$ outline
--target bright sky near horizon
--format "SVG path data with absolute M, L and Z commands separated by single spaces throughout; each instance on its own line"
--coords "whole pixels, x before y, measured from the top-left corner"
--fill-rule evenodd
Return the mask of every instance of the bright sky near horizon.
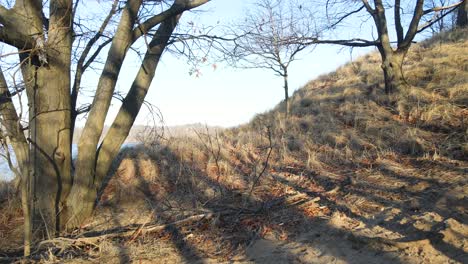
M 223 63 L 217 63 L 216 70 L 209 66 L 201 68 L 201 75 L 197 76 L 188 74 L 191 68 L 184 57 L 178 58 L 167 52 L 163 56 L 160 62 L 146 100 L 159 108 L 164 118 L 164 124 L 169 126 L 200 123 L 216 126 L 230 127 L 245 123 L 252 119 L 255 115 L 269 110 L 283 100 L 283 80 L 271 71 L 262 69 L 252 69 L 244 70 L 232 68 Z M 289 78 L 290 95 L 309 81 L 322 74 L 333 71 L 339 66 L 368 52 L 374 48 L 356 48 L 352 50 L 341 46 L 324 45 L 316 47 L 312 52 L 305 51 L 299 54 L 288 70 Z M 220 0 L 213 0 L 198 8 L 193 12 L 187 12 L 182 16 L 181 25 L 190 21 L 196 24 L 208 26 L 217 24 L 226 25 L 244 18 L 247 12 L 255 8 L 254 3 L 258 0 L 240 0 L 236 1 Z M 122 69 L 116 89 L 124 93 L 128 91 L 140 66 L 140 60 L 133 52 L 129 52 Z M 340 27 L 332 38 L 339 38 L 343 39 L 356 37 L 360 35 L 367 39 L 372 39 L 372 23 L 363 26 L 360 16 L 349 21 L 348 25 Z M 90 23 L 98 25 L 101 20 L 96 20 L 108 11 L 108 6 L 98 0 L 81 1 L 79 11 L 84 19 Z M 85 73 L 82 90 L 86 95 L 78 103 L 91 103 L 101 70 L 97 69 L 94 71 L 90 70 Z M 143 107 L 136 121 L 136 125 L 153 125 L 149 120 L 149 110 Z M 110 109 L 106 124 L 111 124 L 120 106 L 120 101 L 114 100 Z M 85 116 L 79 116 L 77 127 L 83 126 L 85 122 Z M 12 49 L 4 46 L 2 52 L 8 53 Z M 391 25 L 391 14 L 389 14 L 389 22 Z M 107 52 L 103 51 L 101 55 L 105 56 Z
M 197 123 L 205 123 L 212 126 L 221 126 L 225 127 L 234 126 L 248 122 L 255 114 L 264 112 L 272 108 L 283 99 L 283 81 L 271 71 L 265 70 L 250 69 L 246 70 L 234 69 L 222 64 L 218 64 L 216 70 L 210 67 L 202 68 L 202 74 L 198 77 L 189 75 L 190 68 L 185 58 L 176 58 L 169 53 L 165 53 L 157 69 L 147 100 L 159 108 L 163 115 L 165 124 L 169 126 Z M 292 63 L 289 69 L 290 95 L 309 81 L 321 74 L 329 72 L 351 59 L 350 50 L 342 47 L 326 45 L 317 47 L 313 52 L 304 52 L 298 56 L 299 60 Z M 213 0 L 197 10 L 203 10 L 203 12 L 184 14 L 182 22 L 193 21 L 205 25 L 213 25 L 218 22 L 227 24 L 242 18 L 247 10 L 253 7 L 254 0 L 235 1 L 219 0 Z M 138 62 L 134 61 L 133 66 L 127 66 L 124 70 L 124 74 L 120 77 L 118 86 L 123 90 L 127 90 L 138 70 Z M 136 124 L 147 124 L 148 110 L 143 108 L 137 119 Z M 109 124 L 118 109 L 117 102 L 111 110 L 111 114 L 108 119 Z M 365 49 L 354 49 L 352 58 L 364 53 Z

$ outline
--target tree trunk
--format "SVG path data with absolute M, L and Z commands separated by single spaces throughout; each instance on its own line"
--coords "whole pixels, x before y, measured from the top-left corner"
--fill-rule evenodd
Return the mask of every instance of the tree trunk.
M 7 161 L 16 176 L 16 180 L 20 182 L 21 197 L 21 201 L 24 219 L 24 256 L 30 256 L 32 236 L 31 200 L 31 195 L 30 191 L 31 183 L 29 160 L 28 156 L 29 152 L 29 147 L 23 132 L 23 128 L 20 123 L 20 119 L 11 98 L 11 95 L 2 71 L 0 68 L 0 105 L 1 103 L 0 113 L 2 117 L 2 125 L 5 131 L 2 131 L 2 134 L 7 137 L 14 151 L 18 166 L 16 169 L 9 158 Z
M 30 136 L 29 140 L 32 145 L 30 152 L 30 160 L 33 172 L 33 216 L 35 233 L 40 237 L 52 237 L 58 234 L 65 221 L 63 207 L 72 184 L 71 165 L 70 120 L 71 115 L 70 97 L 71 50 L 72 46 L 71 17 L 72 1 L 50 0 L 54 7 L 50 12 L 50 28 L 46 37 L 41 33 L 35 36 L 35 50 L 31 53 L 22 53 L 20 57 L 22 64 L 22 70 L 28 96 Z
M 63 224 L 60 220 L 61 210 L 71 186 L 71 162 L 70 129 L 69 70 L 64 67 L 60 67 L 58 63 L 48 68 L 38 69 L 34 99 L 33 107 L 31 113 L 36 113 L 31 120 L 31 140 L 33 144 L 33 148 L 32 153 L 34 157 L 33 161 L 35 182 L 35 194 L 36 201 L 35 216 L 36 224 L 43 222 L 48 236 L 55 236 Z
M 154 76 L 156 68 L 168 42 L 178 22 L 180 15 L 166 20 L 160 26 L 148 46 L 149 48 L 129 92 L 123 101 L 122 105 L 112 125 L 98 150 L 98 155 L 94 170 L 93 185 L 88 188 L 75 188 L 67 201 L 67 205 L 71 213 L 67 228 L 73 228 L 81 224 L 84 220 L 90 216 L 94 209 L 103 180 L 107 174 L 112 162 L 119 152 L 121 147 L 128 135 L 142 105 Z M 87 198 L 83 203 L 83 197 Z
M 285 115 L 286 119 L 288 118 L 289 114 L 290 107 L 289 106 L 289 93 L 288 80 L 288 76 L 286 72 L 283 76 L 284 82 L 284 88 L 285 106 Z
M 48 17 L 43 13 L 43 1 L 17 1 L 11 10 L 0 5 L 0 18 L 2 26 L 0 40 L 18 48 L 22 78 L 28 96 L 29 135 L 26 139 L 17 114 L 16 119 L 6 118 L 10 122 L 4 126 L 9 130 L 17 132 L 7 136 L 14 148 L 21 171 L 23 184 L 22 193 L 24 215 L 26 219 L 25 237 L 30 236 L 31 232 L 27 222 L 30 212 L 34 221 L 33 226 L 37 238 L 56 236 L 67 227 L 76 227 L 91 215 L 95 205 L 97 194 L 112 162 L 129 132 L 141 107 L 154 75 L 157 64 L 183 12 L 204 4 L 208 0 L 176 0 L 171 8 L 149 19 L 141 24 L 137 23 L 142 0 L 130 0 L 126 1 L 97 87 L 95 97 L 82 135 L 80 139 L 76 170 L 72 178 L 71 154 L 72 102 L 70 93 L 71 83 L 73 7 L 73 0 L 49 0 Z M 98 145 L 123 61 L 130 47 L 140 37 L 159 24 L 159 28 L 153 38 L 139 72 L 108 134 L 98 149 Z M 2 117 L 15 111 L 11 98 L 9 108 L 0 108 Z M 4 79 L 0 77 L 0 94 L 8 94 L 8 88 Z M 25 254 L 29 254 L 28 249 L 29 243 L 25 243 Z M 137 31 L 135 24 L 139 25 Z
M 405 87 L 407 84 L 404 78 L 403 67 L 402 69 L 405 52 L 397 52 L 391 51 L 390 54 L 381 51 L 382 59 L 382 65 L 381 65 L 384 75 L 385 88 L 385 92 L 388 94 L 394 93 Z
M 467 27 L 468 23 L 468 1 L 466 0 L 458 7 L 457 20 L 456 22 L 457 26 L 458 27 Z
M 94 208 L 97 191 L 101 188 L 100 183 L 96 179 L 97 153 L 97 147 L 103 131 L 105 119 L 107 115 L 120 71 L 126 54 L 132 43 L 133 27 L 137 17 L 142 0 L 132 0 L 127 2 L 108 53 L 106 62 L 103 71 L 99 80 L 97 89 L 90 112 L 78 144 L 78 155 L 76 163 L 76 171 L 73 186 L 66 205 L 67 209 L 67 219 L 66 228 L 74 228 L 80 225 L 85 218 L 89 217 Z

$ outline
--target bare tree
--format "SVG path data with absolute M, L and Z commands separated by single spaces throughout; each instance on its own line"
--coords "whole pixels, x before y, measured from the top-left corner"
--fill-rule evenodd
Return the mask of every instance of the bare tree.
M 232 46 L 227 46 L 225 50 L 225 54 L 233 66 L 246 69 L 257 68 L 271 70 L 277 75 L 283 78 L 284 86 L 285 114 L 288 115 L 289 109 L 289 96 L 288 69 L 291 63 L 297 59 L 298 54 L 309 46 L 309 44 L 287 41 L 291 39 L 299 39 L 316 34 L 312 13 L 302 5 L 294 1 L 276 0 L 259 0 L 255 5 L 255 10 L 251 13 L 246 15 L 241 22 L 233 26 L 232 30 L 229 34 L 232 41 L 228 41 Z
M 354 17 L 353 24 L 362 24 L 369 20 L 369 15 L 377 31 L 376 39 L 371 40 L 360 38 L 333 40 L 327 40 L 311 39 L 309 43 L 314 44 L 320 43 L 325 44 L 334 44 L 355 47 L 364 47 L 375 46 L 379 51 L 382 58 L 382 66 L 385 82 L 385 92 L 390 93 L 395 92 L 407 85 L 404 79 L 402 67 L 403 62 L 406 55 L 417 34 L 423 31 L 455 10 L 464 1 L 447 1 L 446 5 L 440 6 L 435 6 L 425 9 L 425 0 L 409 1 L 394 0 L 392 1 L 374 0 L 370 1 L 366 0 L 331 0 L 326 2 L 325 9 L 327 14 L 328 28 L 333 29 L 343 24 Z M 393 35 L 389 33 L 389 25 L 391 22 L 388 17 L 393 18 L 393 23 L 396 40 L 391 39 Z M 437 16 L 433 14 L 444 11 L 444 15 Z M 433 15 L 430 19 L 422 20 L 424 17 Z
M 73 228 L 81 224 L 93 211 L 99 190 L 112 162 L 128 134 L 143 103 L 161 57 L 167 47 L 183 13 L 209 2 L 209 0 L 175 0 L 171 1 L 155 0 L 100 1 L 102 5 L 109 7 L 107 16 L 103 17 L 97 29 L 91 29 L 97 22 L 81 19 L 85 12 L 79 12 L 80 6 L 86 1 L 58 0 L 43 1 L 37 0 L 0 1 L 0 42 L 16 50 L 17 57 L 10 56 L 11 60 L 16 59 L 19 70 L 13 71 L 7 76 L 0 72 L 0 93 L 2 97 L 0 111 L 4 133 L 13 148 L 17 158 L 23 185 L 31 183 L 31 191 L 25 189 L 25 200 L 30 207 L 35 229 L 54 236 L 69 228 Z M 131 49 L 145 52 L 138 72 L 122 103 L 121 107 L 110 129 L 100 142 L 106 118 L 125 57 Z M 87 70 L 94 68 L 102 71 L 97 84 L 93 91 L 93 103 L 84 107 L 78 105 L 78 99 L 82 93 L 82 78 Z M 22 123 L 11 98 L 15 78 L 23 80 L 26 91 L 29 117 L 26 125 Z M 74 127 L 77 115 L 87 112 L 87 120 L 78 144 L 78 153 L 75 168 L 72 168 L 71 147 Z M 26 138 L 24 130 L 28 131 Z

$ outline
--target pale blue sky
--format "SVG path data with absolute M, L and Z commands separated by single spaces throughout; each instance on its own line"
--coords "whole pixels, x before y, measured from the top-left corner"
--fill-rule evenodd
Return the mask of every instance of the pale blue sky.
M 247 122 L 256 114 L 264 112 L 272 108 L 283 99 L 283 83 L 280 77 L 275 76 L 273 72 L 266 70 L 243 70 L 230 68 L 226 65 L 219 64 L 216 70 L 208 66 L 202 69 L 202 75 L 198 77 L 188 75 L 190 68 L 184 58 L 177 59 L 167 52 L 163 57 L 146 100 L 158 106 L 162 113 L 167 126 L 195 123 L 204 123 L 217 126 L 233 126 Z M 342 46 L 319 46 L 311 53 L 306 52 L 298 56 L 299 60 L 292 63 L 289 70 L 290 94 L 311 80 L 319 75 L 333 70 L 351 59 L 349 48 L 344 50 Z M 205 25 L 212 25 L 218 22 L 225 24 L 242 18 L 245 12 L 252 7 L 253 0 L 236 1 L 220 0 L 214 0 L 198 9 L 205 11 L 200 13 L 184 14 L 182 23 L 189 21 Z M 131 56 L 118 85 L 123 90 L 128 88 L 138 68 L 137 60 L 132 62 Z M 146 124 L 147 110 L 143 108 L 136 122 L 136 124 Z M 354 49 L 353 58 L 365 52 L 361 49 Z M 115 114 L 119 102 L 115 102 L 111 112 Z M 112 113 L 108 120 L 112 120 Z
M 202 68 L 202 74 L 199 78 L 189 75 L 190 68 L 184 58 L 178 59 L 167 52 L 163 57 L 146 100 L 159 107 L 164 117 L 166 126 L 196 123 L 228 127 L 247 122 L 256 114 L 264 112 L 272 108 L 283 99 L 282 79 L 274 75 L 271 71 L 261 70 L 243 70 L 233 69 L 221 63 L 215 71 L 210 67 Z M 289 74 L 291 94 L 317 76 L 334 70 L 339 66 L 373 49 L 354 49 L 352 57 L 349 49 L 338 46 L 323 45 L 318 47 L 311 53 L 303 53 L 300 60 L 293 63 L 289 69 Z M 252 3 L 256 0 L 213 0 L 200 8 L 205 12 L 200 13 L 184 14 L 182 22 L 193 21 L 201 25 L 212 25 L 218 22 L 226 24 L 242 18 L 246 11 L 252 8 Z M 124 67 L 120 76 L 117 89 L 127 92 L 135 76 L 139 66 L 138 60 L 131 52 L 125 62 Z M 343 27 L 338 31 L 341 38 L 356 37 L 356 30 L 361 32 L 365 38 L 371 37 L 372 24 L 359 28 L 359 18 L 350 23 L 349 27 Z M 102 16 L 104 8 L 97 4 L 97 0 L 85 0 L 82 12 L 92 19 L 97 16 Z M 87 72 L 83 85 L 85 89 L 92 91 L 96 88 L 98 78 L 101 70 Z M 147 124 L 148 111 L 144 107 L 137 120 L 136 124 Z M 114 101 L 107 121 L 108 125 L 112 121 L 119 107 L 118 101 Z M 4 45 L 0 45 L 0 53 L 5 54 L 16 50 Z M 92 93 L 88 93 L 84 101 L 90 101 Z M 4 164 L 0 162 L 0 172 L 5 172 Z M 81 118 L 77 126 L 83 125 L 85 120 Z M 423 39 L 426 34 L 417 38 Z
M 264 112 L 272 108 L 283 99 L 283 83 L 281 78 L 274 75 L 273 71 L 253 69 L 246 70 L 234 69 L 222 63 L 217 63 L 217 70 L 209 66 L 201 68 L 202 74 L 198 77 L 189 74 L 190 68 L 185 58 L 176 58 L 169 53 L 165 53 L 158 67 L 148 95 L 147 100 L 159 108 L 164 116 L 165 124 L 169 126 L 196 123 L 205 123 L 209 125 L 229 127 L 247 122 L 256 114 Z M 355 48 L 351 56 L 350 50 L 341 46 L 322 45 L 317 47 L 313 52 L 304 52 L 296 58 L 300 59 L 291 64 L 289 69 L 290 95 L 309 81 L 320 75 L 334 70 L 339 66 L 373 49 L 374 48 Z M 181 24 L 192 21 L 197 25 L 214 25 L 218 22 L 223 25 L 242 19 L 247 11 L 253 9 L 255 0 L 240 0 L 236 1 L 222 0 L 213 0 L 197 9 L 197 12 L 183 14 Z M 349 38 L 361 35 L 368 39 L 372 39 L 372 21 L 368 20 L 366 25 L 360 25 L 361 19 L 358 17 L 336 31 L 332 38 Z M 126 94 L 139 67 L 139 60 L 134 53 L 129 52 L 116 88 Z M 105 2 L 94 0 L 82 1 L 80 13 L 85 17 L 91 18 L 90 22 L 100 24 L 93 18 L 102 16 L 107 8 L 101 6 Z M 101 70 L 94 71 L 90 70 L 85 75 L 83 82 L 83 91 L 89 90 L 80 101 L 85 102 L 91 101 Z M 106 123 L 111 124 L 120 105 L 118 100 L 114 100 Z M 137 119 L 136 124 L 148 124 L 148 111 L 143 107 Z M 83 116 L 78 121 L 78 126 L 84 125 L 85 121 Z M 391 25 L 391 16 L 388 21 Z M 9 50 L 5 47 L 4 52 Z

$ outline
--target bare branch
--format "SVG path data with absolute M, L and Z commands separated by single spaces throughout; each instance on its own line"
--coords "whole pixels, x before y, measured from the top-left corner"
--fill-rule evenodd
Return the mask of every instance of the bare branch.
M 401 18 L 401 1 L 399 0 L 395 0 L 394 13 L 395 28 L 397 35 L 397 41 L 399 45 L 403 40 L 404 38 L 404 35 Z
M 113 41 L 113 38 L 109 38 L 109 39 L 105 41 L 98 46 L 94 52 L 84 64 L 83 67 L 83 71 L 84 71 L 93 63 L 104 47 L 105 47 Z
M 271 127 L 269 126 L 266 127 L 267 131 L 267 136 L 269 144 L 267 148 L 267 155 L 265 159 L 263 167 L 259 174 L 256 176 L 252 184 L 248 197 L 251 197 L 252 193 L 254 189 L 257 185 L 259 181 L 264 174 L 269 165 L 269 161 L 273 148 L 273 143 L 272 138 Z
M 452 9 L 450 8 L 455 8 L 459 6 L 464 2 L 462 1 L 446 6 L 440 6 L 431 8 L 423 11 L 423 15 L 425 15 L 434 12 L 439 12 L 445 10 Z
M 365 7 L 368 13 L 369 13 L 373 16 L 375 14 L 376 10 L 373 9 L 370 5 L 367 0 L 362 0 L 363 4 Z
M 366 47 L 375 46 L 381 43 L 379 42 L 381 41 L 373 41 L 357 38 L 341 40 L 329 40 L 314 38 L 306 38 L 302 40 L 300 40 L 304 45 L 323 44 L 329 44 L 346 46 L 353 47 Z
M 435 16 L 431 19 L 418 27 L 417 34 L 420 33 L 433 25 L 439 21 L 440 21 L 446 17 L 446 16 L 450 14 L 456 10 L 457 10 L 457 7 L 455 7 L 447 12 L 446 12 L 439 16 Z
M 408 48 L 411 42 L 414 38 L 417 33 L 420 20 L 423 15 L 423 12 L 424 0 L 417 0 L 414 10 L 414 13 L 408 29 L 406 35 L 404 39 L 399 46 L 400 47 L 404 48 Z
M 363 5 L 357 9 L 348 13 L 341 17 L 335 22 L 328 27 L 330 28 L 334 28 L 341 23 L 347 18 L 354 14 L 358 13 L 364 9 L 366 7 Z
M 138 25 L 138 27 L 134 29 L 133 34 L 133 41 L 136 41 L 140 37 L 148 33 L 152 29 L 159 24 L 165 20 L 171 17 L 178 15 L 187 10 L 193 9 L 206 3 L 211 0 L 178 0 L 167 10 L 157 15 L 153 16 L 142 23 Z
M 71 97 L 72 121 L 71 120 L 72 127 L 71 131 L 73 131 L 75 120 L 77 115 L 76 110 L 76 105 L 80 88 L 82 75 L 88 66 L 92 63 L 104 46 L 111 42 L 109 40 L 100 45 L 91 57 L 85 64 L 85 60 L 89 54 L 90 50 L 94 45 L 101 37 L 104 31 L 108 25 L 111 19 L 116 12 L 116 9 L 118 4 L 118 0 L 114 0 L 111 8 L 108 14 L 101 25 L 99 29 L 94 36 L 90 39 L 80 57 L 77 64 L 75 77 L 72 90 Z M 77 0 L 76 4 L 79 2 Z

